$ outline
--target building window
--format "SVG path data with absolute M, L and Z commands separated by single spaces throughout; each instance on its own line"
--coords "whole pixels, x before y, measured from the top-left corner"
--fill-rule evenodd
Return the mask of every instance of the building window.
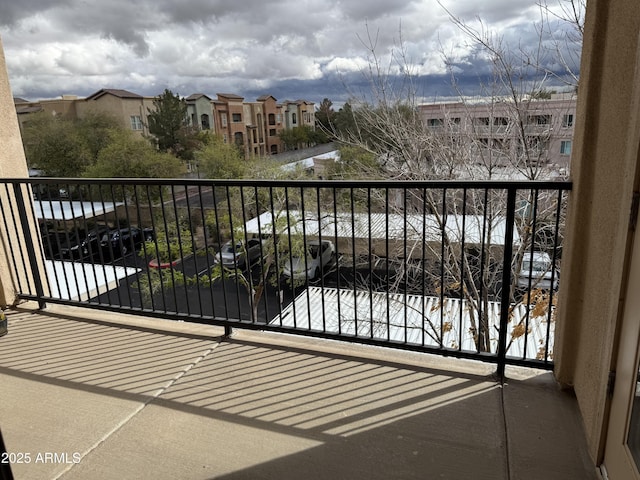
M 227 115 L 226 113 L 222 113 L 221 116 L 221 121 L 222 127 L 227 127 Z
M 276 118 L 277 124 L 282 124 L 282 114 L 277 114 Z
M 293 113 L 292 116 L 292 124 L 297 124 L 297 117 L 296 113 Z
M 529 117 L 529 122 L 527 122 L 531 125 L 547 125 L 551 123 L 551 115 L 534 115 Z
M 225 144 L 228 143 L 228 136 L 225 132 L 223 135 L 223 141 Z
M 274 136 L 278 135 L 276 133 L 276 129 L 270 129 L 269 132 L 269 136 Z
M 241 114 L 239 113 L 233 113 L 232 116 L 232 121 L 235 123 L 239 123 L 242 121 Z
M 488 126 L 490 125 L 490 121 L 489 117 L 477 117 L 473 119 L 473 124 L 479 126 Z
M 206 114 L 202 114 L 201 117 L 201 127 L 203 130 L 207 130 L 210 129 L 210 125 L 209 116 Z
M 563 115 L 562 127 L 565 128 L 569 128 L 573 127 L 574 118 L 573 114 L 567 114 Z
M 572 141 L 561 141 L 560 150 L 560 154 L 563 155 L 571 155 Z
M 444 123 L 444 120 L 441 118 L 431 118 L 427 120 L 427 125 L 430 127 L 442 127 Z
M 244 138 L 243 133 L 239 132 L 236 132 L 234 135 L 234 143 L 239 146 L 242 146 L 244 143 Z
M 494 126 L 507 126 L 509 123 L 509 121 L 507 117 L 495 117 L 493 120 L 493 121 Z
M 143 129 L 142 121 L 140 116 L 131 116 L 130 119 L 131 125 L 131 129 L 134 130 L 139 131 Z
M 275 125 L 276 123 L 276 118 L 275 114 L 271 113 L 269 114 L 268 115 L 268 124 L 271 125 Z

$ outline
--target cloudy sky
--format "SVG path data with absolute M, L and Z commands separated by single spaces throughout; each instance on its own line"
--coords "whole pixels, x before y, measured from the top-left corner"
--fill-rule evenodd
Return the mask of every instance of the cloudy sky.
M 375 39 L 375 53 L 391 74 L 397 73 L 398 64 L 388 57 L 403 44 L 409 70 L 415 77 L 420 95 L 431 100 L 451 95 L 450 79 L 446 72 L 443 51 L 455 67 L 457 80 L 469 95 L 479 94 L 479 78 L 489 70 L 485 58 L 451 21 L 443 7 L 478 28 L 478 19 L 498 38 L 513 48 L 533 51 L 537 43 L 536 27 L 541 20 L 537 0 L 442 0 L 442 6 L 434 0 L 100 0 L 0 0 L 0 29 L 13 95 L 34 101 L 69 94 L 85 96 L 103 88 L 120 88 L 144 95 L 157 95 L 167 88 L 183 96 L 201 92 L 215 98 L 216 93 L 236 93 L 251 101 L 263 94 L 271 94 L 279 100 L 305 99 L 319 103 L 325 97 L 337 104 L 368 89 L 364 73 L 372 60 L 366 38 Z M 545 54 L 548 68 L 559 70 L 556 60 Z M 563 27 L 551 24 L 553 31 L 558 32 Z

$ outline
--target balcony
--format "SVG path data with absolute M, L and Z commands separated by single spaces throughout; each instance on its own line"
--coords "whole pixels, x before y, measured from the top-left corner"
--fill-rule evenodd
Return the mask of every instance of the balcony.
M 30 462 L 11 465 L 17 479 L 74 478 L 282 478 L 395 478 L 588 479 L 597 477 L 586 452 L 582 426 L 574 396 L 557 388 L 549 372 L 508 367 L 509 381 L 501 385 L 486 364 L 381 348 L 243 330 L 224 338 L 224 328 L 54 305 L 44 310 L 19 309 L 8 313 L 9 334 L 0 338 L 0 377 L 4 388 L 0 408 L 3 436 L 9 452 L 30 453 Z M 46 452 L 58 455 L 44 462 Z
M 574 398 L 558 389 L 552 379 L 556 289 L 559 277 L 568 182 L 322 182 L 25 179 L 4 181 L 1 211 L 18 295 L 26 304 L 9 313 L 9 335 L 0 339 L 1 372 L 12 398 L 2 404 L 3 432 L 8 451 L 30 452 L 32 464 L 14 464 L 18 478 L 120 477 L 123 470 L 147 478 L 299 478 L 300 470 L 320 478 L 423 478 L 428 471 L 456 478 L 595 478 Z M 34 462 L 36 455 L 45 451 L 69 453 L 71 462 Z

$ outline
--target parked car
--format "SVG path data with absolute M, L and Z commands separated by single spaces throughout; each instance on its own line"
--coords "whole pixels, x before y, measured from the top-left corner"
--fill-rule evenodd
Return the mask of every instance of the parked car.
M 102 253 L 101 244 L 101 239 L 110 231 L 109 226 L 103 225 L 94 227 L 94 228 L 88 231 L 77 231 L 68 234 L 68 238 L 65 238 L 60 247 L 60 254 L 63 259 L 77 259 L 92 258 Z
M 48 229 L 42 229 L 41 234 L 42 244 L 44 252 L 45 258 L 50 259 L 55 259 L 60 257 L 60 249 L 66 239 L 67 235 L 67 231 Z
M 224 244 L 219 252 L 216 256 L 216 261 L 221 262 L 224 267 L 231 268 L 246 268 L 247 264 L 246 259 L 249 258 L 249 265 L 253 264 L 261 258 L 262 252 L 261 241 L 257 238 L 251 238 L 246 243 L 246 247 L 244 241 L 238 241 L 234 244 L 230 241 Z
M 314 280 L 319 278 L 323 269 L 328 270 L 331 262 L 335 259 L 335 249 L 333 243 L 327 240 L 320 241 L 312 240 L 307 243 L 307 251 L 306 262 L 304 257 L 292 257 L 283 270 L 283 275 L 287 278 L 292 278 L 295 280 Z
M 518 288 L 526 290 L 532 288 L 547 290 L 551 289 L 556 290 L 559 285 L 558 271 L 553 272 L 553 264 L 549 255 L 546 252 L 536 251 L 524 253 L 521 269 L 518 274 L 517 283 Z M 552 283 L 552 275 L 553 277 L 553 286 Z
M 116 258 L 121 256 L 125 256 L 129 253 L 134 251 L 140 247 L 145 239 L 142 230 L 136 227 L 128 227 L 124 228 L 112 229 L 103 235 L 100 243 L 103 255 L 108 258 Z

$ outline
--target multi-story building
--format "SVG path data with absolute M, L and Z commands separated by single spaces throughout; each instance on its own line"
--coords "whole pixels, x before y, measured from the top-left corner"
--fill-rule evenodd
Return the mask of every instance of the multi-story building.
M 303 125 L 315 129 L 314 103 L 301 100 L 278 103 L 276 98 L 270 95 L 262 95 L 254 102 L 246 102 L 244 97 L 228 93 L 218 93 L 215 100 L 204 94 L 198 93 L 186 97 L 187 115 L 190 124 L 197 129 L 213 131 L 221 136 L 225 142 L 231 142 L 241 147 L 245 156 L 261 156 L 280 153 L 285 149 L 279 135 L 285 128 L 295 128 Z M 113 89 L 103 89 L 85 98 L 67 95 L 59 99 L 31 102 L 18 98 L 13 99 L 21 127 L 31 114 L 43 111 L 72 118 L 82 118 L 91 112 L 105 112 L 121 120 L 122 125 L 141 135 L 149 135 L 148 126 L 148 113 L 154 109 L 154 97 L 145 97 L 125 90 Z
M 276 154 L 282 152 L 282 144 L 279 135 L 284 129 L 282 106 L 278 104 L 276 98 L 270 95 L 262 95 L 256 100 L 262 104 L 265 122 L 265 149 L 268 154 Z
M 214 130 L 214 118 L 212 100 L 211 98 L 204 94 L 193 94 L 186 98 L 187 108 L 187 114 L 191 125 L 201 130 Z
M 490 102 L 482 100 L 474 102 L 437 103 L 421 105 L 420 109 L 425 125 L 435 134 L 442 133 L 449 141 L 466 142 L 469 146 L 471 155 L 479 158 L 490 149 L 496 159 L 502 157 L 506 160 L 525 157 L 528 162 L 564 169 L 568 169 L 571 152 L 576 108 L 576 98 L 574 94 L 552 94 L 550 99 L 533 99 L 522 103 L 517 108 L 509 100 Z
M 284 120 L 285 128 L 290 129 L 302 126 L 308 126 L 314 129 L 315 123 L 315 116 L 314 103 L 303 100 L 292 101 L 286 100 L 282 102 L 282 109 L 284 116 Z

